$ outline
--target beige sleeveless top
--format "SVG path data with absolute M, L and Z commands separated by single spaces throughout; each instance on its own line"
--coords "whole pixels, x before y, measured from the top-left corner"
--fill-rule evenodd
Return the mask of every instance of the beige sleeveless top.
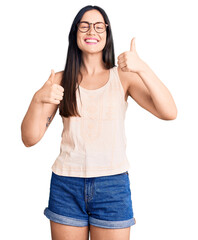
M 80 97 L 77 89 L 77 105 L 81 117 L 70 117 L 68 118 L 62 117 L 63 124 L 62 139 L 60 147 L 60 153 L 56 159 L 52 167 L 52 171 L 58 175 L 78 177 L 95 177 L 118 174 L 129 170 L 130 165 L 126 155 L 126 141 L 124 119 L 125 121 L 125 113 L 129 103 L 125 101 L 125 95 L 124 90 L 118 75 L 117 66 L 110 69 L 110 74 L 108 82 L 100 88 L 92 90 L 89 90 L 79 86 L 80 90 Z

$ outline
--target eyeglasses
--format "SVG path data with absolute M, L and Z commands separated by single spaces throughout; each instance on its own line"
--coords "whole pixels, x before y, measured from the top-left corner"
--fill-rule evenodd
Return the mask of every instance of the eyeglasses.
M 103 33 L 106 29 L 108 25 L 108 24 L 102 22 L 90 23 L 85 21 L 81 21 L 83 22 L 79 22 L 77 25 L 79 31 L 84 33 L 90 30 L 91 23 L 92 24 L 93 24 L 94 28 L 97 33 Z

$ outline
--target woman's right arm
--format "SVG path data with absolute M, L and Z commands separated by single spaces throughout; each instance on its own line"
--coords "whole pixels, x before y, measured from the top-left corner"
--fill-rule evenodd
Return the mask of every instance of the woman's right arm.
M 64 89 L 61 85 L 62 75 L 63 72 L 54 73 L 53 70 L 49 78 L 42 87 L 42 88 L 37 91 L 34 95 L 24 118 L 21 125 L 21 135 L 23 143 L 26 147 L 30 147 L 36 144 L 43 136 L 48 127 L 55 115 L 58 108 L 59 102 L 63 99 Z

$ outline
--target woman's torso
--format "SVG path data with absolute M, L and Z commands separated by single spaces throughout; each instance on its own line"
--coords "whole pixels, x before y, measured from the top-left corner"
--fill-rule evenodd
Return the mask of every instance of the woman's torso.
M 109 70 L 104 70 L 102 73 L 92 76 L 89 77 L 85 75 L 83 75 L 83 78 L 81 82 L 80 81 L 80 76 L 79 74 L 78 82 L 82 88 L 89 89 L 89 90 L 101 88 L 103 86 L 108 82 L 109 76 L 109 71 L 111 70 L 107 69 Z M 121 79 L 121 76 L 119 75 L 121 83 L 124 90 L 125 96 L 125 101 L 127 101 L 128 95 L 128 84 L 126 80 Z M 118 73 L 119 74 L 119 70 Z
M 117 67 L 114 67 L 109 70 L 107 70 L 91 78 L 84 76 L 82 82 L 80 82 L 79 89 L 81 91 L 76 93 L 78 110 L 81 117 L 72 117 L 68 118 L 62 117 L 63 125 L 62 139 L 60 149 L 60 153 L 52 167 L 52 170 L 57 174 L 67 176 L 89 177 L 110 175 L 119 173 L 129 169 L 129 163 L 126 154 L 126 141 L 124 121 L 128 103 L 126 100 L 127 82 L 120 80 Z

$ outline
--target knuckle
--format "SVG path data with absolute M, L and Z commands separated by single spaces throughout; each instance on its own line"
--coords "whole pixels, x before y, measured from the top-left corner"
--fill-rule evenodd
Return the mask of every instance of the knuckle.
M 50 96 L 49 101 L 51 104 L 53 101 L 53 100 Z
M 56 84 L 53 84 L 52 86 L 52 90 L 53 88 L 55 91 L 56 87 Z

